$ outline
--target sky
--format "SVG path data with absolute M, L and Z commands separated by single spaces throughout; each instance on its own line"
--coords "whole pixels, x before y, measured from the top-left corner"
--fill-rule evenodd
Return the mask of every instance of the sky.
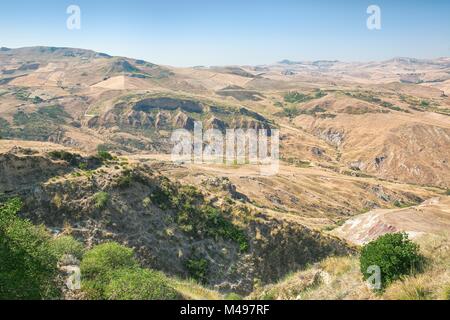
M 313 1 L 291 0 L 177 0 L 70 0 L 15 0 L 0 2 L 0 46 L 13 48 L 38 45 L 89 49 L 110 54 L 146 60 L 158 64 L 177 66 L 248 65 L 268 64 L 285 59 L 300 61 L 327 60 L 356 61 L 377 61 L 398 57 L 431 58 L 450 56 L 450 0 L 444 0 L 339 0 L 317 0 Z M 70 15 L 66 12 L 69 5 L 78 5 L 81 11 L 81 28 L 77 30 L 68 30 L 66 22 Z M 372 4 L 381 8 L 381 30 L 368 30 L 366 21 L 369 17 L 367 9 Z

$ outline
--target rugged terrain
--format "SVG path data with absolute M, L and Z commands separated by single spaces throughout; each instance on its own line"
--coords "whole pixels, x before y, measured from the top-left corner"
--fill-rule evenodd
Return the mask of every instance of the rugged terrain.
M 355 247 L 388 232 L 405 231 L 418 240 L 424 236 L 441 236 L 449 232 L 450 146 L 450 59 L 425 60 L 402 58 L 370 63 L 346 63 L 335 61 L 298 62 L 286 60 L 272 65 L 182 68 L 155 65 L 149 62 L 78 49 L 45 47 L 16 49 L 0 48 L 0 198 L 21 197 L 25 204 L 22 215 L 37 224 L 42 223 L 56 235 L 71 234 L 90 247 L 98 243 L 113 240 L 134 248 L 142 264 L 181 278 L 202 274 L 199 281 L 223 293 L 232 292 L 247 294 L 259 288 L 281 280 L 284 276 L 330 256 L 355 253 Z M 193 130 L 195 121 L 223 132 L 229 128 L 280 130 L 281 169 L 275 176 L 263 177 L 256 166 L 247 164 L 174 164 L 170 159 L 170 134 L 177 129 Z M 206 273 L 190 268 L 192 260 L 208 266 Z

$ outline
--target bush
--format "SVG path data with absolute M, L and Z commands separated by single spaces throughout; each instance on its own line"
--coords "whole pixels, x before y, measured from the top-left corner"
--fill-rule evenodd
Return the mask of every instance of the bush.
M 51 247 L 50 242 L 51 236 L 43 227 L 35 227 L 29 221 L 18 218 L 17 214 L 21 208 L 22 204 L 21 199 L 13 199 L 0 206 L 0 299 L 52 299 L 59 298 L 60 294 L 56 281 L 57 271 L 57 263 L 58 259 Z
M 72 255 L 78 259 L 82 258 L 84 251 L 84 245 L 70 236 L 63 236 L 56 239 L 52 240 L 50 244 L 53 252 L 58 259 L 61 259 L 65 255 Z
M 112 273 L 111 280 L 105 289 L 105 298 L 111 300 L 175 300 L 181 298 L 178 292 L 171 287 L 170 286 L 167 278 L 162 274 L 156 271 L 137 268 L 132 269 L 121 269 Z
M 88 299 L 105 300 L 103 299 L 116 300 L 163 300 L 176 299 L 180 298 L 179 294 L 174 289 L 170 287 L 168 279 L 161 273 L 151 270 L 140 268 L 134 257 L 133 250 L 125 247 L 113 242 L 96 246 L 85 254 L 80 266 L 82 278 L 82 288 Z
M 109 200 L 109 196 L 108 193 L 104 192 L 99 192 L 94 195 L 95 206 L 96 208 L 101 210 L 105 208 Z
M 310 96 L 304 94 L 299 92 L 294 91 L 286 94 L 285 93 L 284 100 L 285 102 L 292 103 L 299 103 L 306 102 L 312 99 Z
M 387 234 L 368 244 L 363 247 L 361 252 L 360 261 L 361 272 L 363 273 L 364 279 L 368 279 L 372 274 L 367 271 L 370 266 L 378 266 L 381 270 L 381 275 L 382 289 L 386 288 L 387 285 L 405 275 L 411 274 L 420 269 L 425 259 L 420 254 L 418 245 L 409 240 L 406 233 L 395 233 L 393 234 Z
M 100 158 L 103 161 L 110 161 L 114 159 L 112 155 L 107 151 L 101 150 L 99 150 L 97 155 L 99 159 Z
M 202 283 L 207 283 L 209 265 L 208 261 L 205 259 L 190 259 L 186 261 L 186 267 L 188 271 L 190 276 L 194 279 Z
M 54 151 L 50 151 L 48 154 L 52 159 L 65 161 L 71 165 L 74 166 L 79 166 L 81 159 L 82 159 L 80 155 L 71 153 L 63 150 L 56 150 Z
M 99 245 L 90 250 L 84 256 L 80 266 L 80 270 L 82 275 L 82 288 L 90 299 L 105 299 L 104 292 L 111 279 L 112 272 L 125 268 L 134 268 L 138 266 L 137 262 L 134 258 L 133 250 L 125 247 L 113 242 Z
M 126 189 L 130 187 L 133 181 L 132 176 L 128 174 L 125 175 L 120 177 L 117 182 L 117 187 L 121 189 Z

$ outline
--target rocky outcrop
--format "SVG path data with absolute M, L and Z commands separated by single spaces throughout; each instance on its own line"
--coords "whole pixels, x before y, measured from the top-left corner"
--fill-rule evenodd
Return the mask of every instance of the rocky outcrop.
M 223 132 L 225 132 L 228 126 L 227 125 L 225 122 L 213 116 L 213 117 L 207 120 L 204 126 L 205 129 L 217 129 Z
M 174 118 L 173 121 L 173 126 L 176 128 L 189 130 L 190 131 L 194 129 L 194 120 L 184 113 L 180 111 Z
M 200 113 L 203 112 L 203 107 L 201 103 L 195 101 L 179 99 L 171 98 L 167 98 L 151 98 L 142 100 L 134 104 L 133 109 L 139 111 L 149 112 L 153 110 L 162 110 L 173 111 L 179 109 L 186 112 Z
M 317 129 L 315 133 L 319 138 L 334 146 L 339 147 L 344 141 L 345 137 L 345 133 L 335 129 L 330 128 L 326 129 Z
M 206 187 L 207 189 L 212 191 L 221 193 L 222 192 L 228 196 L 232 199 L 248 202 L 249 200 L 247 196 L 237 191 L 236 186 L 226 177 L 211 177 L 213 178 L 208 178 L 202 181 L 202 185 Z

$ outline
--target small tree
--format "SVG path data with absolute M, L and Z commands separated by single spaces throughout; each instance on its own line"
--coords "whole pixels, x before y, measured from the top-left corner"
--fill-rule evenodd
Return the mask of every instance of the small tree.
M 387 234 L 380 237 L 376 240 L 366 245 L 362 248 L 360 259 L 360 268 L 365 280 L 372 276 L 370 267 L 375 266 L 379 267 L 381 272 L 381 289 L 383 289 L 391 283 L 405 275 L 413 273 L 422 267 L 424 260 L 423 256 L 419 252 L 419 246 L 411 241 L 406 233 L 396 233 L 392 234 Z

